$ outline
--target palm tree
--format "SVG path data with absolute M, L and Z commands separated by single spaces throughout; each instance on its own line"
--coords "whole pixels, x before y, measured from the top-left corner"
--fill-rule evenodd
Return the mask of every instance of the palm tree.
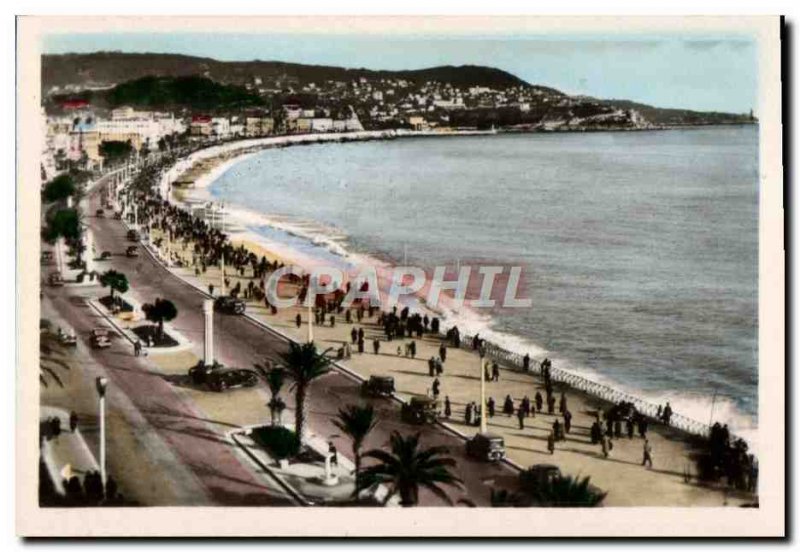
M 355 471 L 356 489 L 353 494 L 357 494 L 362 489 L 359 485 L 359 479 L 361 463 L 361 448 L 367 435 L 374 429 L 378 422 L 375 416 L 374 408 L 370 405 L 362 406 L 354 405 L 350 405 L 339 410 L 337 418 L 333 420 L 334 425 L 338 428 L 351 439 L 355 465 Z
M 176 306 L 170 301 L 165 299 L 157 298 L 153 304 L 143 304 L 142 310 L 145 314 L 147 320 L 153 322 L 157 327 L 159 337 L 163 337 L 163 326 L 165 321 L 171 321 L 177 316 L 178 312 Z
M 100 276 L 100 282 L 103 287 L 110 287 L 110 297 L 113 303 L 114 297 L 114 292 L 115 290 L 122 294 L 129 290 L 129 284 L 126 275 L 123 273 L 118 272 L 112 269 L 105 272 Z
M 329 349 L 320 354 L 317 353 L 316 345 L 312 342 L 300 345 L 291 341 L 289 351 L 280 355 L 288 374 L 293 380 L 292 387 L 295 391 L 295 430 L 298 436 L 302 441 L 306 418 L 305 405 L 309 387 L 312 381 L 329 372 L 330 361 L 326 356 Z
M 550 507 L 592 507 L 599 506 L 608 494 L 590 484 L 590 477 L 583 478 L 571 476 L 560 476 L 544 484 L 536 485 L 530 492 L 535 501 L 541 506 Z
M 420 433 L 405 437 L 395 430 L 390 437 L 390 453 L 380 449 L 374 449 L 365 453 L 362 457 L 377 459 L 379 463 L 368 467 L 363 470 L 360 483 L 364 489 L 379 483 L 385 483 L 390 487 L 386 500 L 399 493 L 402 507 L 410 507 L 416 505 L 418 501 L 419 487 L 426 488 L 451 506 L 453 502 L 439 484 L 462 488 L 462 480 L 450 471 L 456 464 L 455 460 L 447 455 L 448 448 L 440 446 L 425 448 L 419 448 Z
M 272 426 L 280 425 L 282 411 L 286 408 L 286 404 L 279 396 L 281 390 L 285 381 L 285 370 L 281 367 L 272 367 L 268 360 L 265 364 L 256 364 L 255 368 L 268 385 L 271 395 L 270 400 L 267 405 L 270 409 L 271 423 Z

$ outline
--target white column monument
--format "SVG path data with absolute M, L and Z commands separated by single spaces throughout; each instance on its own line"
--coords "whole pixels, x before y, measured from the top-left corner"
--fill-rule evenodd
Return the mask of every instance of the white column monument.
M 214 361 L 213 350 L 213 323 L 214 301 L 211 299 L 205 299 L 203 303 L 203 308 L 205 324 L 204 343 L 204 366 L 212 366 Z

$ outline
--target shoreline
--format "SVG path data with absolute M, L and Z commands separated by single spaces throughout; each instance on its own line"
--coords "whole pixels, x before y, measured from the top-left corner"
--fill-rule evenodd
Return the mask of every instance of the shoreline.
M 402 137 L 438 137 L 459 136 L 463 134 L 421 132 L 397 135 L 367 131 L 355 133 L 341 133 L 334 135 L 293 135 L 226 144 L 197 152 L 192 166 L 199 162 L 225 158 L 219 164 L 198 176 L 191 188 L 184 188 L 187 198 L 169 198 L 185 208 L 204 201 L 214 201 L 208 189 L 213 183 L 235 164 L 265 149 L 295 145 L 347 141 L 364 141 Z M 382 264 L 386 262 L 366 255 L 335 250 L 332 243 L 320 243 L 313 233 L 240 206 L 235 206 L 231 222 L 242 227 L 229 229 L 227 221 L 225 231 L 232 243 L 241 244 L 250 249 L 256 248 L 268 257 L 289 264 L 296 264 L 306 269 L 321 264 L 319 260 L 288 244 L 271 239 L 255 230 L 253 226 L 267 226 L 275 230 L 309 242 L 314 247 L 323 247 L 335 255 L 340 255 L 343 263 Z M 583 370 L 567 363 L 564 373 L 591 382 L 596 392 L 587 394 L 603 400 L 609 400 L 597 394 L 600 390 L 607 395 L 634 398 L 655 410 L 655 404 L 665 399 L 647 399 L 647 393 L 622 385 L 602 373 Z M 733 400 L 723 402 L 718 400 L 717 408 L 730 414 L 719 421 L 737 422 L 735 432 L 746 439 L 754 449 L 757 443 L 758 417 L 739 411 Z M 454 317 L 465 313 L 454 313 L 450 316 L 421 304 L 417 309 L 441 317 L 444 326 L 458 325 L 464 335 L 479 332 L 490 342 L 495 333 L 476 312 L 472 323 L 481 327 L 473 330 L 462 318 L 454 322 Z M 534 357 L 546 355 L 558 361 L 562 367 L 566 364 L 558 355 L 529 342 L 527 338 L 513 334 L 507 334 L 512 341 L 499 348 L 509 355 L 522 355 L 514 349 L 526 350 Z M 714 400 L 708 397 L 675 391 L 664 394 L 677 412 L 694 410 L 690 408 L 681 408 L 673 397 L 678 397 L 684 402 L 691 401 L 699 408 L 703 399 Z M 690 417 L 682 416 L 687 422 L 687 426 L 707 427 L 707 424 Z M 664 130 L 660 129 L 628 129 L 633 130 Z M 694 435 L 701 432 L 686 430 Z

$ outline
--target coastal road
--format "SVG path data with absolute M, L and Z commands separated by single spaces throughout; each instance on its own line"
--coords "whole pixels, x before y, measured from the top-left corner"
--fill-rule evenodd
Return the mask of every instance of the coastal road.
M 123 254 L 127 246 L 126 229 L 120 220 L 88 216 L 98 253 L 109 250 L 112 254 L 111 260 L 97 266 L 99 272 L 112 267 L 126 274 L 132 287 L 139 296 L 151 301 L 158 297 L 167 298 L 175 304 L 180 314 L 170 325 L 192 342 L 195 355 L 202 357 L 204 323 L 202 309 L 203 294 L 173 275 L 145 253 L 135 258 L 128 258 Z M 464 480 L 466 497 L 477 505 L 490 505 L 490 485 L 510 485 L 515 479 L 515 472 L 507 466 L 476 462 L 465 457 L 463 439 L 438 426 L 413 427 L 400 422 L 399 407 L 394 401 L 372 400 L 380 421 L 365 445 L 365 449 L 386 446 L 391 433 L 396 430 L 406 434 L 419 431 L 424 444 L 446 446 L 457 460 L 459 476 Z M 287 341 L 242 317 L 215 314 L 215 357 L 226 366 L 249 367 L 266 359 L 277 361 L 279 354 L 288 348 Z M 309 424 L 314 433 L 332 440 L 340 452 L 349 456 L 350 443 L 331 422 L 339 408 L 347 404 L 363 402 L 358 381 L 340 371 L 333 371 L 311 385 L 309 404 Z M 215 459 L 218 454 L 227 455 L 212 447 L 216 439 L 205 427 L 198 431 L 203 437 L 202 443 L 174 443 L 179 447 L 199 448 L 205 458 Z M 190 420 L 198 417 L 191 404 L 168 401 L 162 404 L 175 415 Z M 126 392 L 133 397 L 142 394 L 151 400 L 153 379 L 159 379 L 158 387 L 171 386 L 165 379 L 151 377 L 148 385 L 140 387 L 134 383 L 126 386 Z M 423 490 L 419 502 L 424 505 L 442 505 L 441 500 Z M 89 213 L 94 213 L 99 204 L 99 189 L 91 193 Z M 462 492 L 457 490 L 449 493 L 454 500 L 465 497 Z M 292 393 L 284 393 L 284 397 L 292 408 Z M 232 393 L 230 401 L 236 400 Z

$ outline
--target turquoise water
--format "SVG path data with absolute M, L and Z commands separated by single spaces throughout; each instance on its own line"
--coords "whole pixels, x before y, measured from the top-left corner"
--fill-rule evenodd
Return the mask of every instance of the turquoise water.
M 347 250 L 412 263 L 424 268 L 480 260 L 523 266 L 523 295 L 532 298 L 532 308 L 494 310 L 479 319 L 483 334 L 518 349 L 547 354 L 561 365 L 657 400 L 671 399 L 677 410 L 706 422 L 712 394 L 717 393 L 717 415 L 746 426 L 757 413 L 758 128 L 750 126 L 630 133 L 542 134 L 400 139 L 391 141 L 307 146 L 265 151 L 232 167 L 211 187 L 211 193 L 267 215 L 280 215 L 297 222 L 317 221 Z M 256 229 L 296 247 L 331 255 L 314 244 L 263 226 Z

